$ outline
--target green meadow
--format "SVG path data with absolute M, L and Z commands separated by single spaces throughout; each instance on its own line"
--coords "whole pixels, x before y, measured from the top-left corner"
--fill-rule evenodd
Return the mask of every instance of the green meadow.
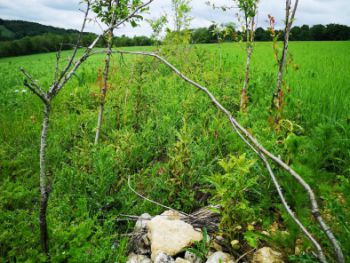
M 151 58 L 114 54 L 112 60 L 112 68 L 100 144 L 95 147 L 94 142 L 104 55 L 92 56 L 79 70 L 53 102 L 47 154 L 48 169 L 53 185 L 48 208 L 48 218 L 51 260 L 55 262 L 126 262 L 128 235 L 134 223 L 120 219 L 122 214 L 137 215 L 147 212 L 153 215 L 162 212 L 162 208 L 139 198 L 128 188 L 128 176 L 134 188 L 144 195 L 163 204 L 189 213 L 210 204 L 218 204 L 230 209 L 222 209 L 223 219 L 220 230 L 226 241 L 239 240 L 240 246 L 237 253 L 242 254 L 258 246 L 267 245 L 281 249 L 289 262 L 317 262 L 311 253 L 312 246 L 284 210 L 267 172 L 256 154 L 247 147 L 234 132 L 225 116 L 215 108 L 206 96 L 176 76 L 165 66 Z M 267 149 L 287 162 L 310 184 L 317 194 L 322 214 L 340 242 L 347 260 L 350 260 L 350 42 L 291 42 L 287 69 L 284 80 L 284 103 L 281 122 L 278 129 L 272 125 L 270 107 L 276 83 L 277 67 L 271 42 L 255 43 L 251 69 L 248 112 L 239 113 L 240 93 L 243 84 L 245 60 L 245 43 L 231 43 L 189 46 L 163 52 L 170 62 L 192 79 L 208 88 L 217 98 Z M 46 88 L 52 80 L 55 70 L 56 54 L 51 53 L 0 59 L 0 262 L 38 262 L 46 260 L 40 251 L 38 217 L 40 199 L 39 190 L 39 157 L 40 135 L 43 108 L 39 99 L 23 86 L 23 78 L 18 67 L 22 67 Z M 325 236 L 311 216 L 307 196 L 289 175 L 274 165 L 275 171 L 291 206 L 301 220 L 321 243 L 330 262 L 334 262 L 333 251 Z M 62 52 L 62 66 L 71 52 Z

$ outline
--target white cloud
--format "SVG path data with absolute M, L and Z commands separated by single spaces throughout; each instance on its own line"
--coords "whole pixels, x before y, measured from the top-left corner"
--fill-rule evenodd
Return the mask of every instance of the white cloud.
M 31 21 L 53 26 L 78 29 L 80 28 L 83 15 L 78 9 L 83 7 L 79 5 L 80 0 L 1 0 L 0 7 L 0 17 L 4 19 L 17 19 Z M 308 25 L 333 23 L 350 24 L 350 6 L 348 0 L 301 0 L 297 13 L 295 25 L 309 24 Z M 205 4 L 206 0 L 192 0 L 192 10 L 191 15 L 193 16 L 192 27 L 209 26 L 214 21 L 218 23 L 236 22 L 235 9 L 225 12 L 218 10 L 214 10 Z M 277 25 L 282 25 L 284 14 L 284 5 L 285 1 L 279 0 L 260 0 L 259 13 L 259 26 L 267 27 L 267 14 L 273 15 L 278 23 Z M 151 4 L 150 14 L 146 15 L 147 18 L 159 16 L 164 13 L 171 14 L 171 0 L 156 0 Z M 119 35 L 125 34 L 130 36 L 137 35 L 148 35 L 152 32 L 146 22 L 142 22 L 140 27 L 134 28 L 127 26 L 120 28 L 116 33 Z M 86 30 L 98 33 L 100 29 L 95 23 L 89 23 Z M 216 5 L 229 4 L 233 2 L 230 0 L 216 0 Z M 172 20 L 169 14 L 169 20 Z

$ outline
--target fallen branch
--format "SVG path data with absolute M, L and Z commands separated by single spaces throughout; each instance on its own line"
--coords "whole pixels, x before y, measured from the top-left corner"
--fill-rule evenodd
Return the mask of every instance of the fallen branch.
M 236 132 L 240 135 L 241 138 L 244 138 L 244 142 L 248 144 L 259 156 L 263 161 L 268 170 L 270 175 L 273 180 L 280 197 L 283 205 L 288 213 L 310 240 L 313 244 L 318 253 L 319 260 L 322 262 L 326 262 L 325 258 L 320 245 L 311 235 L 296 217 L 289 207 L 286 201 L 276 178 L 269 164 L 265 158 L 268 157 L 290 174 L 305 190 L 308 194 L 310 202 L 312 214 L 330 241 L 333 247 L 339 263 L 345 262 L 341 248 L 332 231 L 324 221 L 319 210 L 315 195 L 309 184 L 296 172 L 284 162 L 266 149 L 244 128 L 238 122 L 231 114 L 228 110 L 221 105 L 210 91 L 205 87 L 197 83 L 190 79 L 164 58 L 154 53 L 146 52 L 137 52 L 120 50 L 116 50 L 112 53 L 139 55 L 153 57 L 159 60 L 169 67 L 174 73 L 187 82 L 207 94 L 207 95 L 217 108 L 219 109 L 227 116 Z

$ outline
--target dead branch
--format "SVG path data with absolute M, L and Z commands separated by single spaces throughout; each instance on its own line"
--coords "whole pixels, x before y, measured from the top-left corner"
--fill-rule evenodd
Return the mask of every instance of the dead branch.
M 319 243 L 316 241 L 312 235 L 300 221 L 293 212 L 284 196 L 281 185 L 279 183 L 268 161 L 265 156 L 252 145 L 243 135 L 238 129 L 237 127 L 233 125 L 233 128 L 238 135 L 247 145 L 252 150 L 260 157 L 269 173 L 270 176 L 278 193 L 278 195 L 285 209 L 289 215 L 293 220 L 300 228 L 302 231 L 312 243 L 316 249 L 317 251 L 317 256 L 320 261 L 320 262 L 325 263 L 327 262 L 321 247 Z
M 154 53 L 146 52 L 138 52 L 119 50 L 115 50 L 113 53 L 139 55 L 153 57 L 159 60 L 169 67 L 174 73 L 187 82 L 204 92 L 218 109 L 219 109 L 227 116 L 236 132 L 238 131 L 254 145 L 255 151 L 265 158 L 263 161 L 266 160 L 265 156 L 268 157 L 290 174 L 305 190 L 309 197 L 312 215 L 313 215 L 332 244 L 339 262 L 344 263 L 344 257 L 341 248 L 332 231 L 324 221 L 319 210 L 315 195 L 309 184 L 296 172 L 284 162 L 266 149 L 244 128 L 238 122 L 231 114 L 228 110 L 221 105 L 210 91 L 205 87 L 197 83 L 190 79 L 164 58 Z M 271 177 L 273 178 L 275 186 L 281 198 L 283 194 L 275 177 L 270 166 L 269 166 L 268 162 L 264 162 L 269 171 Z M 325 260 L 322 251 L 317 242 L 313 239 L 311 235 L 307 235 L 307 236 L 314 245 L 322 262 Z M 287 203 L 282 202 L 285 208 L 292 217 L 295 222 L 297 220 Z M 302 231 L 306 234 L 306 228 L 303 226 Z M 300 228 L 302 224 L 297 223 Z

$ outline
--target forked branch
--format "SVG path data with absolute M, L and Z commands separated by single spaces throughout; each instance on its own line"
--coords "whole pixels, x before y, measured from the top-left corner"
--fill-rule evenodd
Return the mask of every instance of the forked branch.
M 33 78 L 22 68 L 20 68 L 20 70 L 24 75 L 27 79 L 24 80 L 23 84 L 36 95 L 46 104 L 48 101 L 45 93 L 39 86 Z M 29 79 L 30 83 L 28 81 Z
M 72 55 L 69 61 L 66 66 L 62 72 L 58 81 L 59 83 L 68 71 L 72 64 L 74 60 L 80 45 L 81 40 L 83 35 L 87 20 L 88 20 L 88 16 L 90 9 L 90 4 L 91 6 L 90 0 L 88 0 L 86 10 L 84 14 L 84 18 L 80 32 Z
M 271 168 L 265 158 L 268 157 L 290 174 L 305 190 L 308 194 L 310 202 L 312 214 L 317 221 L 331 243 L 334 249 L 338 263 L 344 263 L 345 261 L 341 248 L 332 231 L 324 221 L 319 210 L 318 204 L 314 193 L 310 186 L 300 175 L 284 162 L 266 149 L 243 127 L 239 123 L 224 106 L 220 104 L 212 93 L 205 87 L 197 83 L 186 76 L 174 66 L 164 58 L 154 53 L 146 52 L 135 52 L 131 51 L 115 50 L 113 53 L 139 55 L 153 57 L 159 60 L 169 67 L 174 73 L 187 82 L 205 93 L 209 97 L 213 104 L 227 116 L 236 132 L 240 132 L 246 138 L 245 142 L 253 145 L 256 152 L 259 156 L 264 158 L 263 160 L 269 171 L 271 177 L 275 178 Z M 322 262 L 326 262 L 320 246 L 314 238 L 310 239 L 311 235 L 307 235 L 307 236 L 314 245 L 318 253 L 319 258 Z M 282 192 L 276 179 L 274 183 L 279 193 L 281 199 Z M 285 208 L 290 215 L 294 214 L 290 210 L 289 206 L 282 202 Z M 303 232 L 306 234 L 306 228 L 302 228 Z M 297 219 L 294 215 L 293 220 Z M 299 227 L 303 224 L 298 223 Z

